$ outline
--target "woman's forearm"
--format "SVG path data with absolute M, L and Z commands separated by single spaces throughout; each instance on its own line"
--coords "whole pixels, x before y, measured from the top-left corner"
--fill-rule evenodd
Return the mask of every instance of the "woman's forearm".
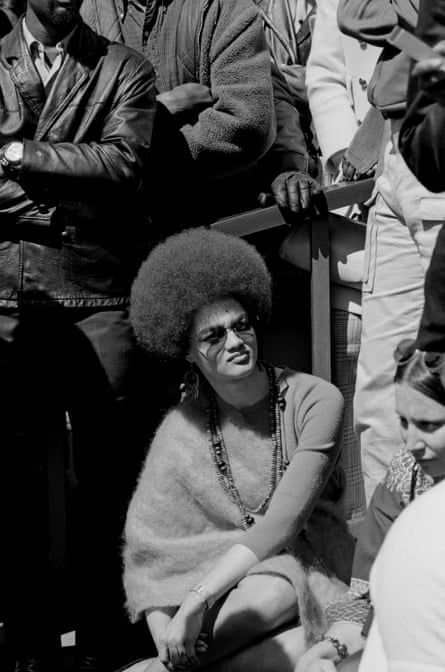
M 151 635 L 156 646 L 159 652 L 159 641 L 161 636 L 172 619 L 170 615 L 164 611 L 160 610 L 153 610 L 146 613 L 146 621 Z
M 252 550 L 242 544 L 236 544 L 225 554 L 201 580 L 199 586 L 190 586 L 191 592 L 191 598 L 194 594 L 196 600 L 200 597 L 210 606 L 218 599 L 226 593 L 237 584 L 258 561 L 258 558 Z M 201 592 L 196 593 L 196 589 Z

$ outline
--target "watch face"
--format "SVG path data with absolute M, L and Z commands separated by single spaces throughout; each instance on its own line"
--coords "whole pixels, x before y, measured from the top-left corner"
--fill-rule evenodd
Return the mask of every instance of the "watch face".
M 12 142 L 6 149 L 4 156 L 8 163 L 13 164 L 21 162 L 23 155 L 23 147 L 22 143 L 18 142 Z

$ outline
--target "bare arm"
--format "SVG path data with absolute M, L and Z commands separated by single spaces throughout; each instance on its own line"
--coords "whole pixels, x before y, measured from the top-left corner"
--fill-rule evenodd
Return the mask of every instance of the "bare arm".
M 224 595 L 240 581 L 259 560 L 250 549 L 241 544 L 236 544 L 228 551 L 202 579 L 202 584 L 194 588 L 201 592 L 190 590 L 172 620 L 166 624 L 166 628 L 160 637 L 158 650 L 160 659 L 165 665 L 181 665 L 181 658 L 185 657 L 192 663 L 197 663 L 199 653 L 203 652 L 201 632 L 205 610 L 220 597 Z M 158 617 L 152 617 L 153 627 L 163 626 L 163 620 Z

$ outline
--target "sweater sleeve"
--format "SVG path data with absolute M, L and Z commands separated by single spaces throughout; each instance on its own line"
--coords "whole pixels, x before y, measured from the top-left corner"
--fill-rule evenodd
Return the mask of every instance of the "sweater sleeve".
M 239 541 L 252 550 L 260 560 L 280 552 L 299 534 L 320 497 L 338 458 L 339 448 L 336 441 L 341 425 L 343 413 L 343 399 L 341 394 L 335 387 L 324 381 L 312 376 L 305 376 L 293 395 L 289 388 L 286 398 L 286 404 L 293 404 L 294 418 L 294 430 L 297 436 L 298 446 L 293 455 L 290 464 L 276 490 L 266 513 Z
M 274 115 L 270 58 L 260 18 L 252 0 L 228 0 L 220 4 L 220 12 L 215 23 L 210 49 L 210 85 L 216 103 L 202 111 L 196 124 L 184 126 L 182 130 L 194 158 L 198 160 L 201 169 L 213 177 L 224 177 L 244 170 L 254 164 L 269 148 L 274 141 L 276 128 Z

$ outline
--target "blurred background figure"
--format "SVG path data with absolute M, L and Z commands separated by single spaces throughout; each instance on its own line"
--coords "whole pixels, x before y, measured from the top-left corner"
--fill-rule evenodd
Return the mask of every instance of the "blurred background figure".
M 445 578 L 444 566 L 445 548 L 445 527 L 442 522 L 445 508 L 445 483 L 441 483 L 407 509 L 394 524 L 378 556 L 371 575 L 371 595 L 375 608 L 375 618 L 358 672 L 394 671 L 401 672 L 436 672 L 445 669 Z

